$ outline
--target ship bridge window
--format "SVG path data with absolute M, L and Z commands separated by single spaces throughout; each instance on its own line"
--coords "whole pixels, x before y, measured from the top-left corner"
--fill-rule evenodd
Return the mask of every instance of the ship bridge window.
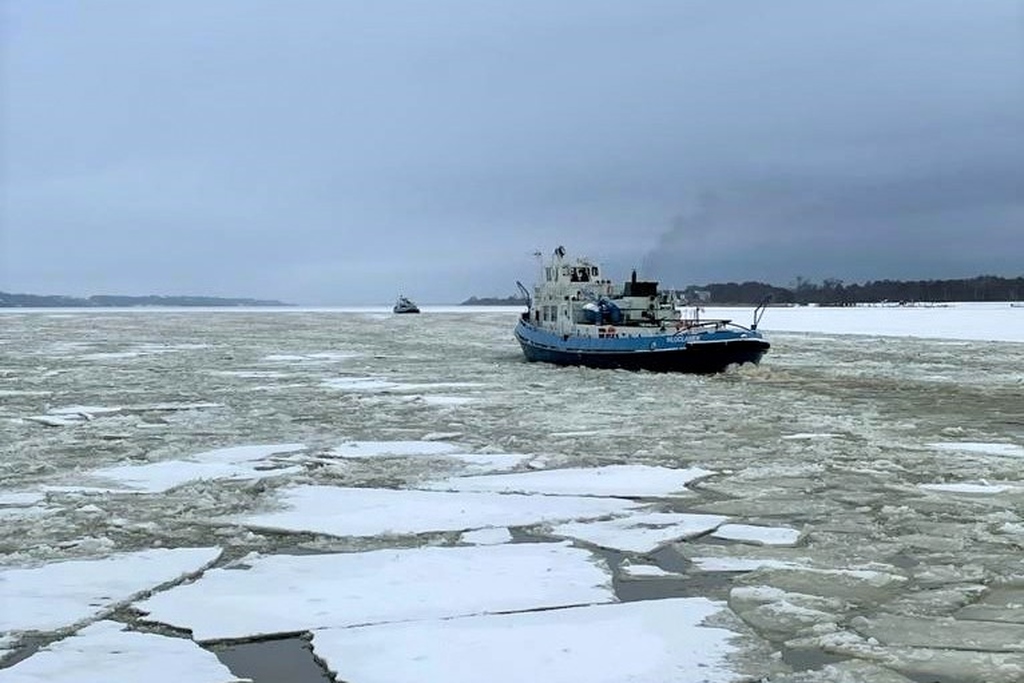
M 596 267 L 592 267 L 591 271 L 591 275 L 592 275 L 596 278 L 599 274 L 598 267 L 594 266 Z

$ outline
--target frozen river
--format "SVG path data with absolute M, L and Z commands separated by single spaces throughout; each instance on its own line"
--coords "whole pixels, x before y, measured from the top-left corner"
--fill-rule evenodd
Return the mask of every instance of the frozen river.
M 770 309 L 761 324 L 773 345 L 762 364 L 708 377 L 565 368 L 525 363 L 511 333 L 517 310 L 446 308 L 403 317 L 377 310 L 0 311 L 0 681 L 332 681 L 351 683 L 479 681 L 691 681 L 1012 683 L 1024 678 L 1024 309 L 991 303 L 938 308 Z M 718 312 L 748 323 L 743 309 Z

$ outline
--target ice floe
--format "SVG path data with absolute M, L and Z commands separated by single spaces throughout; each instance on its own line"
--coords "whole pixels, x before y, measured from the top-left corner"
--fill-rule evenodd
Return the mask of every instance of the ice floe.
M 323 385 L 332 389 L 346 392 L 365 393 L 415 393 L 439 390 L 482 387 L 486 384 L 474 382 L 400 382 L 372 376 L 363 376 L 359 377 L 342 377 L 323 380 Z
M 301 470 L 300 466 L 286 466 L 268 459 L 275 455 L 293 453 L 304 448 L 303 444 L 277 444 L 240 446 L 212 450 L 193 455 L 184 460 L 173 460 L 136 465 L 115 466 L 94 470 L 88 474 L 93 478 L 118 482 L 121 490 L 127 490 L 143 493 L 159 493 L 192 481 L 223 479 L 251 479 L 295 473 Z
M 261 635 L 306 631 L 314 629 L 461 616 L 609 602 L 614 601 L 608 569 L 590 553 L 558 543 L 438 547 L 302 556 L 252 556 L 227 567 L 209 570 L 195 582 L 170 589 L 134 605 L 147 614 L 146 620 L 189 629 L 198 641 L 246 638 Z
M 631 578 L 680 578 L 680 574 L 665 570 L 656 565 L 644 563 L 636 563 L 626 560 L 620 564 L 619 571 L 623 576 Z
M 768 586 L 736 587 L 730 591 L 729 606 L 741 619 L 761 634 L 775 640 L 789 639 L 809 631 L 835 631 L 838 627 L 834 624 L 847 607 L 845 600 L 782 590 Z
M 84 628 L 71 636 L 45 646 L 28 658 L 7 669 L 0 669 L 0 683 L 82 683 L 86 681 L 101 681 L 105 683 L 135 683 L 143 679 L 148 683 L 243 683 L 210 652 L 203 649 L 191 640 L 125 630 L 124 624 L 110 621 L 100 621 Z
M 104 417 L 108 418 L 121 415 L 139 414 L 157 412 L 171 412 L 208 409 L 222 407 L 220 403 L 199 402 L 195 403 L 160 403 L 137 405 L 113 406 L 98 406 L 76 405 L 64 406 L 51 409 L 44 415 L 25 416 L 24 420 L 52 427 L 72 426 Z
M 436 456 L 454 453 L 460 449 L 456 446 L 442 441 L 352 441 L 343 443 L 327 452 L 328 456 L 344 458 L 405 457 L 414 456 Z
M 854 659 L 850 659 L 832 664 L 828 664 L 819 669 L 807 670 L 779 675 L 771 677 L 771 683 L 916 683 L 912 680 L 889 669 L 874 663 Z
M 797 569 L 805 565 L 792 561 L 768 558 L 723 557 L 693 557 L 689 559 L 699 570 L 709 572 L 748 572 L 763 569 Z
M 940 450 L 1008 457 L 1024 457 L 1024 446 L 1007 443 L 961 442 L 939 442 L 926 444 L 928 447 Z
M 812 636 L 787 643 L 790 647 L 819 649 L 835 655 L 858 658 L 878 663 L 913 679 L 933 681 L 951 680 L 966 683 L 1020 683 L 1024 678 L 1024 654 L 1017 652 L 982 652 L 925 647 L 911 647 L 887 646 L 849 631 L 836 631 L 824 635 Z
M 45 493 L 37 491 L 9 491 L 7 492 L 0 492 L 0 507 L 7 506 L 17 507 L 33 505 L 37 503 L 42 502 L 45 498 Z
M 319 631 L 314 634 L 313 650 L 340 679 L 363 683 L 412 683 L 422 681 L 512 683 L 537 680 L 547 683 L 626 683 L 644 681 L 700 681 L 704 683 L 728 683 L 745 680 L 727 660 L 735 651 L 732 631 L 700 625 L 704 620 L 722 610 L 721 604 L 702 598 L 671 599 L 464 618 Z
M 512 541 L 512 536 L 510 532 L 507 528 L 487 528 L 463 533 L 460 537 L 460 542 L 468 544 L 479 545 L 493 545 L 506 543 Z
M 470 530 L 488 527 L 522 526 L 627 514 L 639 506 L 629 500 L 573 496 L 541 496 L 531 495 L 333 487 L 329 486 L 299 486 L 278 491 L 279 501 L 284 510 L 235 516 L 228 520 L 253 528 L 322 533 L 337 536 L 369 537 L 387 535 Z
M 712 535 L 717 538 L 759 545 L 792 546 L 800 540 L 800 534 L 798 530 L 786 527 L 769 527 L 741 524 L 724 524 L 716 529 Z
M 603 521 L 589 522 L 574 522 L 553 527 L 551 533 L 556 536 L 569 537 L 602 547 L 628 552 L 649 553 L 670 542 L 699 536 L 712 531 L 728 519 L 724 516 L 682 513 L 647 513 Z
M 100 616 L 141 593 L 201 570 L 219 557 L 220 548 L 180 548 L 176 549 L 154 549 L 114 555 L 100 559 L 61 561 L 30 568 L 0 569 L 0 634 L 7 632 L 58 631 Z
M 687 492 L 686 486 L 693 481 L 715 473 L 701 468 L 676 469 L 641 465 L 612 465 L 603 467 L 556 469 L 517 473 L 448 478 L 444 480 L 426 483 L 423 487 L 437 490 L 560 495 L 642 497 L 668 496 Z
M 961 483 L 942 483 L 938 484 L 920 484 L 919 488 L 926 490 L 953 493 L 976 494 L 997 494 L 1017 489 L 1020 487 L 1003 484 L 983 484 Z
M 965 606 L 954 615 L 958 618 L 1024 624 L 1024 587 L 1006 586 L 998 586 L 991 589 L 977 602 Z
M 869 617 L 855 617 L 849 624 L 861 634 L 887 645 L 999 652 L 1024 652 L 1024 624 L 976 620 L 945 617 L 941 618 L 887 614 L 879 614 Z

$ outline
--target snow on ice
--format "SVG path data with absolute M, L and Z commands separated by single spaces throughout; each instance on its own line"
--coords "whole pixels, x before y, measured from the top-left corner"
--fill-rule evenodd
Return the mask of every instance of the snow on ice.
M 726 659 L 736 650 L 729 641 L 736 635 L 725 629 L 702 626 L 703 621 L 721 610 L 721 604 L 702 598 L 676 598 L 605 605 L 594 605 L 527 613 L 482 615 L 463 618 L 316 631 L 313 641 L 314 652 L 343 680 L 359 683 L 410 683 L 432 681 L 451 683 L 520 683 L 524 681 L 543 681 L 547 683 L 622 683 L 628 681 L 700 681 L 706 683 L 728 683 L 743 680 Z
M 220 557 L 220 548 L 181 548 L 177 549 L 154 549 L 114 555 L 101 559 L 63 561 L 27 568 L 0 569 L 0 634 L 33 631 L 47 632 L 61 630 L 97 617 L 144 592 L 199 571 Z
M 670 542 L 702 535 L 712 531 L 726 520 L 725 516 L 687 513 L 647 513 L 609 520 L 593 522 L 573 522 L 552 527 L 551 533 L 556 536 L 573 538 L 602 547 L 623 551 L 639 553 L 649 553 Z
M 612 465 L 603 467 L 587 468 L 556 469 L 517 473 L 459 477 L 428 483 L 423 486 L 435 490 L 562 495 L 638 497 L 655 497 L 686 493 L 687 484 L 715 473 L 701 468 L 676 469 L 641 465 Z
M 302 556 L 250 556 L 228 567 L 209 570 L 195 582 L 165 591 L 134 605 L 147 614 L 146 620 L 189 629 L 198 641 L 230 639 L 324 628 L 429 619 L 442 619 L 475 614 L 561 607 L 614 601 L 610 573 L 605 564 L 586 551 L 555 543 L 486 546 L 438 547 Z
M 627 514 L 639 506 L 630 500 L 575 496 L 546 496 L 465 492 L 427 491 L 321 486 L 300 486 L 283 490 L 278 493 L 282 510 L 231 517 L 232 521 L 253 528 L 313 532 L 339 536 L 369 537 L 387 535 L 469 530 L 490 527 L 522 526 Z
M 239 446 L 213 450 L 196 454 L 184 460 L 172 460 L 136 465 L 115 466 L 94 470 L 88 474 L 94 478 L 118 482 L 129 490 L 144 493 L 159 493 L 192 481 L 220 479 L 252 479 L 296 473 L 302 468 L 295 466 L 284 466 L 271 460 L 272 456 L 296 452 L 305 448 L 300 444 L 263 445 Z
M 777 527 L 769 527 L 741 524 L 725 524 L 716 529 L 712 535 L 717 538 L 759 545 L 793 546 L 800 540 L 800 533 L 797 529 Z
M 212 653 L 201 648 L 191 640 L 125 630 L 124 624 L 108 621 L 100 621 L 86 627 L 69 637 L 45 646 L 32 656 L 7 669 L 0 669 L 0 683 L 82 683 L 86 681 L 101 681 L 105 683 L 136 683 L 141 680 L 151 683 L 242 683 Z

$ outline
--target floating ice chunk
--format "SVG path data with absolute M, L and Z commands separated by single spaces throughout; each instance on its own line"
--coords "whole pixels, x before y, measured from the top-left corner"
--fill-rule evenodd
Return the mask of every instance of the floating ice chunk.
M 0 493 L 0 506 L 29 506 L 41 502 L 45 499 L 45 494 L 41 491 L 9 491 Z
M 1024 624 L 1024 588 L 1012 587 L 993 587 L 981 600 L 973 604 L 963 607 L 955 616 L 962 619 L 971 619 Z
M 787 591 L 855 601 L 860 600 L 876 600 L 886 596 L 893 588 L 906 584 L 907 578 L 894 572 L 871 569 L 830 569 L 806 567 L 777 569 L 771 568 L 761 568 L 757 575 L 763 583 L 771 585 Z
M 840 619 L 848 605 L 842 600 L 786 591 L 768 586 L 736 587 L 730 591 L 729 606 L 747 624 L 769 639 L 780 640 L 791 638 L 812 629 L 835 630 L 834 623 Z
M 1012 444 L 1004 443 L 966 442 L 940 442 L 927 444 L 928 447 L 940 450 L 955 451 L 988 455 L 1011 457 L 1024 457 L 1024 446 Z
M 787 435 L 783 435 L 781 438 L 785 440 L 806 440 L 829 439 L 839 436 L 833 433 L 829 433 L 798 433 Z
M 738 541 L 758 545 L 793 546 L 799 541 L 800 534 L 798 530 L 786 527 L 768 527 L 740 524 L 725 524 L 714 531 L 713 536 L 721 539 Z
M 456 438 L 463 436 L 463 432 L 430 432 L 422 436 L 422 441 L 433 441 L 446 440 Z
M 639 506 L 628 500 L 585 497 L 426 491 L 318 486 L 300 486 L 279 492 L 285 509 L 281 511 L 238 516 L 230 519 L 248 527 L 365 537 L 392 534 L 413 534 L 444 531 L 458 531 L 501 526 L 521 526 L 626 514 Z
M 805 565 L 792 561 L 769 558 L 719 557 L 693 557 L 689 559 L 700 571 L 713 572 L 748 572 L 763 569 L 773 569 L 800 568 Z
M 61 427 L 77 425 L 81 423 L 82 419 L 78 417 L 63 417 L 44 415 L 26 416 L 24 420 L 50 427 Z
M 932 587 L 923 587 L 917 590 L 902 592 L 893 599 L 884 603 L 881 609 L 888 613 L 910 616 L 924 615 L 928 616 L 947 615 L 976 601 L 987 590 L 984 584 L 957 583 L 949 586 Z M 976 617 L 964 616 L 958 614 L 957 618 L 971 619 Z M 986 620 L 983 616 L 980 620 Z
M 92 471 L 90 475 L 96 478 L 115 481 L 137 492 L 158 493 L 192 481 L 223 479 L 249 479 L 282 475 L 300 471 L 301 467 L 272 467 L 264 460 L 271 456 L 295 452 L 305 447 L 300 444 L 277 444 L 230 447 L 199 453 L 186 460 L 175 460 L 136 465 L 115 466 Z
M 359 353 L 339 352 L 318 352 L 320 353 L 302 354 L 273 354 L 265 356 L 262 360 L 269 363 L 282 363 L 319 364 L 343 361 L 353 358 L 359 357 Z
M 293 377 L 293 374 L 270 370 L 212 370 L 208 373 L 215 376 L 234 377 L 242 379 L 279 379 Z
M 176 549 L 155 549 L 114 555 L 103 559 L 63 561 L 32 568 L 0 569 L 0 632 L 51 631 L 59 630 L 101 615 L 118 605 L 154 587 L 201 570 L 218 558 L 221 552 L 219 548 L 180 548 Z
M 700 626 L 705 619 L 721 610 L 720 604 L 701 598 L 677 598 L 514 614 L 490 615 L 447 620 L 319 631 L 314 634 L 313 650 L 340 679 L 366 683 L 410 683 L 422 681 L 443 681 L 447 683 L 519 683 L 523 681 L 617 683 L 644 681 L 700 681 L 706 683 L 726 683 L 749 679 L 740 675 L 727 659 L 736 650 L 729 640 L 736 635 L 727 630 Z
M 486 529 L 481 529 L 464 533 L 459 537 L 462 543 L 478 545 L 495 545 L 511 542 L 512 536 L 507 528 L 490 528 Z
M 460 449 L 452 444 L 440 441 L 422 440 L 424 441 L 357 441 L 345 442 L 327 452 L 329 456 L 345 458 L 401 457 L 408 456 L 437 456 L 456 452 Z
M 217 658 L 215 654 L 201 648 L 189 639 L 168 637 L 154 634 L 126 631 L 122 623 L 102 621 L 86 627 L 74 635 L 44 647 L 30 657 L 7 669 L 0 669 L 0 683 L 81 683 L 92 680 L 108 683 L 135 683 L 141 679 L 149 683 L 178 683 L 185 681 L 196 683 L 242 683 Z
M 824 666 L 820 669 L 803 671 L 787 674 L 782 674 L 771 677 L 772 683 L 914 683 L 914 681 L 889 669 L 873 663 L 859 660 L 852 659 Z
M 899 647 L 878 645 L 850 632 L 839 631 L 821 636 L 805 639 L 798 643 L 786 643 L 790 646 L 815 647 L 833 654 L 861 658 L 876 662 L 917 680 L 953 680 L 968 683 L 1020 683 L 1024 678 L 1024 654 L 1017 652 L 979 652 L 964 650 L 938 649 L 918 647 Z
M 487 386 L 483 383 L 469 382 L 446 382 L 420 383 L 398 382 L 371 376 L 364 376 L 360 377 L 342 377 L 323 380 L 323 385 L 336 390 L 358 393 L 413 393 L 437 390 L 471 388 Z
M 472 403 L 479 400 L 473 397 L 463 396 L 431 395 L 426 395 L 419 398 L 428 405 L 445 406 L 457 406 Z
M 680 574 L 664 570 L 656 565 L 641 563 L 636 563 L 626 560 L 619 566 L 619 570 L 622 575 L 631 578 L 668 578 L 670 577 L 677 578 L 682 576 Z
M 122 412 L 123 408 L 119 407 L 73 405 L 50 409 L 47 414 L 72 421 L 89 421 L 94 419 L 99 415 L 115 415 Z
M 861 634 L 887 645 L 998 652 L 1024 652 L 1024 624 L 992 622 L 949 618 L 931 618 L 920 616 L 905 616 L 889 614 L 881 614 L 870 617 L 855 617 L 850 625 Z
M 613 465 L 604 467 L 544 470 L 520 473 L 459 477 L 428 483 L 423 487 L 438 490 L 534 493 L 553 495 L 571 495 L 645 497 L 665 496 L 685 492 L 687 483 L 715 473 L 701 468 L 677 469 L 639 465 Z
M 939 484 L 920 484 L 919 488 L 926 490 L 955 493 L 976 494 L 994 494 L 1001 493 L 1013 490 L 1018 488 L 1010 485 L 977 484 L 963 483 L 941 483 Z
M 637 553 L 648 553 L 669 542 L 696 537 L 710 532 L 728 519 L 724 516 L 682 513 L 647 513 L 598 522 L 578 522 L 559 525 L 552 529 L 552 535 L 573 538 L 606 548 Z
M 0 634 L 0 661 L 2 661 L 10 652 L 14 645 L 16 638 L 12 635 Z M 2 675 L 2 670 L 0 670 L 0 675 Z
M 257 557 L 244 559 L 234 567 L 207 571 L 199 580 L 155 595 L 136 605 L 150 620 L 192 630 L 195 640 L 234 639 L 323 628 L 426 619 L 438 619 L 493 612 L 537 609 L 614 601 L 608 570 L 586 551 L 552 543 L 486 546 L 436 547 L 322 555 Z
M 454 453 L 445 455 L 445 457 L 459 460 L 466 464 L 469 471 L 476 472 L 495 472 L 513 469 L 529 460 L 532 456 L 527 454 L 485 453 Z

